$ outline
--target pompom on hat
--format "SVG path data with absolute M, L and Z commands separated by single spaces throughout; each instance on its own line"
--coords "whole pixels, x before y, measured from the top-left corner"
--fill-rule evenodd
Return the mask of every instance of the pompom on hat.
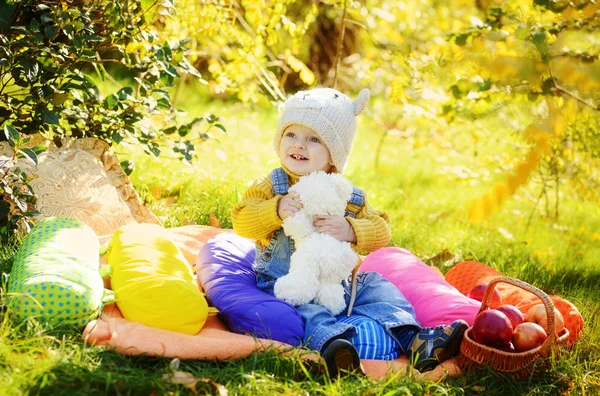
M 330 152 L 332 160 L 338 172 L 343 173 L 349 156 L 356 131 L 356 118 L 364 109 L 370 98 L 370 89 L 362 89 L 354 101 L 344 94 L 334 89 L 326 88 L 317 88 L 307 91 L 301 91 L 292 96 L 284 103 L 274 139 L 274 146 L 277 153 L 279 153 L 280 144 L 284 130 L 292 124 L 299 124 L 312 129 L 319 135 Z

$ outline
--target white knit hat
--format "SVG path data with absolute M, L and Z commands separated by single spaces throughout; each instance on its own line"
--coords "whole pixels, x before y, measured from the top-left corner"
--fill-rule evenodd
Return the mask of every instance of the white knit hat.
M 312 129 L 319 135 L 330 152 L 332 160 L 338 172 L 343 173 L 351 150 L 356 128 L 356 121 L 355 117 L 363 111 L 370 97 L 370 92 L 367 88 L 362 90 L 354 102 L 349 97 L 334 89 L 326 88 L 318 88 L 307 91 L 300 91 L 288 99 L 283 106 L 283 111 L 280 117 L 274 140 L 275 151 L 279 153 L 280 144 L 284 130 L 292 124 L 299 124 Z

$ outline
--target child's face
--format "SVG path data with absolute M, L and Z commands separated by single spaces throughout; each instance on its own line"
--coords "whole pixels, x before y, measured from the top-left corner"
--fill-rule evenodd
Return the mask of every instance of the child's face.
M 315 131 L 303 125 L 293 124 L 286 128 L 283 134 L 280 145 L 279 154 L 281 162 L 288 169 L 292 172 L 299 175 L 305 175 L 315 171 L 320 170 L 328 172 L 332 167 L 333 164 L 329 150 Z

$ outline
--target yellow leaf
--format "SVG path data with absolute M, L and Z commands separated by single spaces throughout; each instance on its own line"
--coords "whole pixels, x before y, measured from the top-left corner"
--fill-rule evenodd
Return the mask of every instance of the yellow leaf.
M 551 114 L 555 113 L 558 109 L 558 107 L 555 101 L 551 98 L 547 96 L 546 95 L 545 100 Z
M 578 10 L 575 10 L 577 9 L 571 7 L 567 7 L 566 9 L 561 12 L 561 14 L 565 20 L 567 20 L 575 18 L 578 16 Z
M 295 57 L 291 55 L 286 59 L 286 60 L 288 64 L 295 72 L 299 72 L 305 67 L 304 63 Z
M 309 68 L 305 66 L 300 72 L 299 76 L 302 81 L 308 85 L 313 85 L 316 79 L 314 74 Z
M 511 195 L 512 196 L 516 191 L 519 186 L 519 184 L 517 178 L 513 175 L 511 175 L 507 178 L 506 183 L 508 190 L 509 195 Z
M 575 99 L 568 99 L 566 102 L 562 112 L 562 114 L 566 119 L 568 122 L 572 122 L 577 118 L 578 103 Z
M 594 3 L 596 4 L 590 3 L 581 11 L 583 11 L 583 15 L 586 19 L 596 14 L 596 12 L 600 10 L 600 2 L 599 2 Z
M 488 217 L 496 211 L 498 207 L 495 200 L 493 199 L 491 194 L 487 193 L 482 197 L 483 215 L 484 217 Z
M 471 222 L 474 223 L 479 223 L 484 217 L 483 203 L 479 200 L 475 200 L 477 201 L 472 201 L 469 208 L 469 217 Z
M 495 200 L 497 206 L 501 206 L 504 201 L 508 198 L 509 194 L 509 189 L 506 183 L 499 183 L 494 186 L 493 192 L 492 194 Z
M 519 186 L 523 185 L 528 180 L 529 176 L 533 169 L 529 161 L 526 161 L 518 165 L 514 176 L 515 178 L 515 183 Z
M 406 101 L 405 91 L 405 87 L 403 79 L 397 78 L 392 81 L 391 85 L 390 100 L 391 103 L 405 103 Z
M 209 72 L 213 74 L 217 74 L 221 68 L 220 64 L 219 63 L 216 59 L 209 59 L 208 64 L 209 64 L 208 68 Z
M 528 125 L 524 131 L 523 134 L 525 139 L 530 142 L 535 142 L 539 141 L 541 137 L 544 133 L 541 129 L 539 124 L 535 124 L 531 123 L 533 124 Z
M 286 59 L 286 61 L 293 70 L 298 73 L 301 80 L 308 85 L 314 85 L 316 78 L 314 74 L 303 62 L 292 55 L 289 55 Z
M 222 228 L 221 225 L 220 220 L 216 217 L 212 211 L 209 213 L 209 217 L 208 222 L 209 226 L 217 228 Z
M 568 125 L 568 121 L 566 117 L 560 116 L 556 116 L 548 121 L 553 123 L 552 128 L 553 126 L 553 133 L 555 137 L 561 137 L 566 129 Z

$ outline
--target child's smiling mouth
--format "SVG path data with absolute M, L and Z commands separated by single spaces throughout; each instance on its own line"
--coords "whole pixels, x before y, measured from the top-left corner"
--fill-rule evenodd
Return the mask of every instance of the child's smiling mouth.
M 296 160 L 307 160 L 309 159 L 301 155 L 297 154 L 293 154 L 289 156 Z

